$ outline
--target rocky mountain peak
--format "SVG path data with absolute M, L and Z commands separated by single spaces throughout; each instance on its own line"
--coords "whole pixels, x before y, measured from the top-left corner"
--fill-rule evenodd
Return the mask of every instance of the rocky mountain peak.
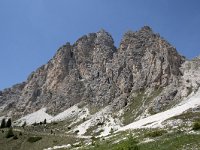
M 152 28 L 151 27 L 146 25 L 147 26 L 144 26 L 138 31 L 143 32 L 153 32 Z
M 96 33 L 97 38 L 96 39 L 96 44 L 100 44 L 109 45 L 107 46 L 112 45 L 114 44 L 114 41 L 111 35 L 103 29 L 102 29 Z
M 112 104 L 114 108 L 118 109 L 123 107 L 127 104 L 128 98 L 139 90 L 144 89 L 152 91 L 156 88 L 162 88 L 177 82 L 181 73 L 179 69 L 184 60 L 184 58 L 178 54 L 175 48 L 157 34 L 154 33 L 150 27 L 145 26 L 140 30 L 135 32 L 131 31 L 127 32 L 122 39 L 118 50 L 114 45 L 114 41 L 111 35 L 103 29 L 95 33 L 91 33 L 80 38 L 72 45 L 67 43 L 59 49 L 54 57 L 49 62 L 38 69 L 29 76 L 27 81 L 21 90 L 19 89 L 14 96 L 10 93 L 1 92 L 0 104 L 5 105 L 12 105 L 12 107 L 7 107 L 1 111 L 3 112 L 7 112 L 12 110 L 13 114 L 19 116 L 34 111 L 45 106 L 50 113 L 55 114 L 75 104 L 83 101 L 92 105 L 96 105 L 105 106 L 109 104 Z

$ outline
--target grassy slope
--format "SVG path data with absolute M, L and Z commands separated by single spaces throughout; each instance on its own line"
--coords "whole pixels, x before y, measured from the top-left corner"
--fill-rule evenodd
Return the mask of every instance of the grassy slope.
M 163 89 L 161 87 L 160 89 L 156 89 L 156 90 L 152 92 L 150 96 L 147 96 L 145 93 L 145 91 L 142 91 L 138 92 L 137 96 L 133 97 L 130 102 L 127 109 L 125 111 L 123 117 L 124 118 L 123 121 L 124 125 L 126 125 L 133 122 L 139 115 L 141 115 L 146 108 L 154 99 L 155 98 L 161 93 Z M 154 112 L 153 111 L 149 109 L 149 113 L 154 114 Z
M 141 129 L 130 131 L 122 132 L 115 134 L 113 133 L 109 138 L 101 139 L 93 137 L 93 145 L 83 147 L 79 149 L 86 150 L 84 149 L 93 150 L 186 150 L 196 150 L 200 149 L 200 135 L 200 131 L 195 131 L 195 134 L 186 134 L 186 132 L 181 131 L 181 126 L 180 129 L 168 131 L 160 129 Z M 48 130 L 43 130 L 45 125 L 40 125 L 33 127 L 25 127 L 25 130 L 19 127 L 14 129 L 14 133 L 19 138 L 15 140 L 12 138 L 5 138 L 5 135 L 8 129 L 4 129 L 4 133 L 0 132 L 0 150 L 7 150 L 11 149 L 18 150 L 40 150 L 58 145 L 63 145 L 72 144 L 78 142 L 85 143 L 83 139 L 79 139 L 72 135 L 67 135 L 63 132 L 65 128 L 63 129 L 64 122 L 60 122 L 57 124 L 49 124 L 45 127 Z M 28 138 L 33 136 L 42 137 L 42 139 L 36 142 L 32 143 L 28 142 Z M 55 135 L 50 133 L 51 129 L 60 128 L 62 132 L 55 132 Z M 153 141 L 146 143 L 143 142 L 149 138 L 153 140 Z M 135 138 L 128 136 L 129 133 L 133 134 Z M 20 131 L 22 132 L 22 136 L 19 135 Z M 190 118 L 191 116 L 190 112 L 189 114 Z M 179 130 L 179 132 L 176 131 Z
M 18 139 L 9 138 L 5 138 L 5 135 L 7 131 L 7 129 L 3 129 L 4 131 L 4 133 L 3 134 L 1 130 L 0 133 L 0 150 L 12 150 L 41 150 L 45 148 L 52 147 L 56 145 L 63 145 L 75 143 L 80 141 L 80 139 L 78 139 L 73 136 L 69 136 L 58 134 L 52 134 L 38 133 L 34 132 L 34 133 L 21 130 L 22 134 L 23 135 L 19 135 L 20 132 L 15 130 L 13 131 L 16 136 L 17 134 Z M 42 139 L 36 142 L 31 143 L 27 141 L 29 137 L 42 137 Z
M 96 142 L 96 144 L 92 147 L 85 148 L 85 149 L 92 150 L 186 150 L 184 149 L 193 150 L 199 150 L 200 148 L 200 136 L 199 134 L 195 134 L 177 133 L 169 133 L 171 134 L 166 134 L 156 137 L 149 137 L 154 140 L 154 141 L 146 143 L 137 143 L 137 140 L 133 138 L 132 137 L 132 141 L 128 136 L 127 139 L 116 144 L 111 144 L 114 143 L 108 140 L 101 142 Z M 140 139 L 139 141 L 145 141 L 141 139 Z

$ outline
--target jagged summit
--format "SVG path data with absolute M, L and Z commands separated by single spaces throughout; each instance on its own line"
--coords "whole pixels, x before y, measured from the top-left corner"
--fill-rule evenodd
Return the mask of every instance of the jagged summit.
M 150 26 L 146 25 L 142 27 L 141 30 L 152 31 L 152 28 Z
M 97 33 L 102 34 L 106 35 L 111 36 L 109 32 L 108 33 L 105 29 L 102 28 L 96 33 L 99 34 Z
M 109 33 L 102 29 L 98 32 L 85 35 L 80 38 L 73 44 L 67 43 L 59 49 L 54 57 L 49 62 L 38 69 L 29 76 L 26 82 L 2 92 L 0 99 L 1 111 L 4 115 L 8 112 L 17 117 L 33 112 L 43 107 L 47 107 L 47 111 L 51 114 L 56 114 L 78 103 L 83 102 L 91 105 L 104 107 L 108 105 L 112 105 L 114 109 L 118 110 L 126 106 L 129 102 L 132 96 L 139 91 L 145 90 L 150 93 L 156 89 L 162 89 L 171 85 L 177 88 L 179 79 L 182 74 L 179 68 L 185 59 L 177 53 L 176 49 L 172 47 L 169 43 L 153 32 L 151 28 L 147 26 L 145 26 L 136 32 L 127 32 L 122 39 L 119 48 L 115 48 L 113 38 Z M 177 95 L 177 90 L 172 89 L 167 92 L 163 90 L 163 96 L 157 99 L 157 101 L 153 104 L 156 112 L 162 110 L 161 102 L 166 105 L 170 105 L 170 101 L 174 101 Z

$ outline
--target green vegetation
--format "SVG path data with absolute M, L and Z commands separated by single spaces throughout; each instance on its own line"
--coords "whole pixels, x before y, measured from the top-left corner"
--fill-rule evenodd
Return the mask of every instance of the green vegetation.
M 46 124 L 47 123 L 46 120 L 45 118 L 43 124 Z
M 49 133 L 41 130 L 36 128 L 40 128 L 42 126 L 25 126 L 27 127 L 23 129 L 22 127 L 16 127 L 12 128 L 14 134 L 15 135 L 10 138 L 6 138 L 6 134 L 7 134 L 9 129 L 6 128 L 0 131 L 0 149 L 3 150 L 12 150 L 10 149 L 17 150 L 41 150 L 47 148 L 52 147 L 56 145 L 64 145 L 76 143 L 82 140 L 77 138 L 76 137 L 64 134 L 65 133 L 59 134 L 52 134 L 52 135 Z M 42 138 L 39 140 L 38 141 L 39 138 L 38 137 Z M 37 132 L 37 130 L 41 131 L 39 132 Z M 35 127 L 36 131 L 34 129 Z M 37 138 L 32 138 L 35 137 Z
M 4 117 L 1 122 L 1 124 L 0 128 L 5 128 L 6 126 L 6 122 Z
M 102 107 L 98 107 L 91 105 L 89 105 L 88 108 L 91 115 L 92 115 L 98 112 L 101 108 Z
M 94 134 L 94 132 L 98 127 L 99 126 L 96 125 L 92 126 L 85 131 L 87 132 L 83 135 L 90 136 L 88 135 L 92 135 L 96 136 L 98 134 Z
M 175 119 L 180 119 L 184 121 L 188 121 L 188 120 L 196 122 L 199 122 L 200 120 L 200 112 L 188 111 L 184 113 L 173 117 L 171 118 L 170 119 L 170 120 Z
M 6 127 L 9 128 L 10 128 L 12 124 L 11 119 L 12 118 L 9 118 L 6 124 Z
M 62 145 L 71 144 L 73 148 L 78 147 L 82 150 L 169 150 L 186 149 L 191 150 L 200 148 L 200 135 L 194 133 L 192 134 L 183 132 L 177 132 L 177 130 L 171 130 L 170 132 L 166 132 L 166 130 L 158 129 L 139 129 L 131 131 L 130 133 L 127 131 L 117 133 L 113 133 L 109 138 L 97 138 L 94 136 L 90 139 L 81 139 L 73 135 L 65 134 L 65 133 L 54 130 L 56 128 L 60 126 L 60 122 L 56 125 L 51 124 L 51 126 L 55 128 L 51 128 L 57 134 L 51 134 L 46 130 L 42 130 L 42 128 L 49 128 L 49 124 L 44 125 L 32 126 L 26 126 L 26 128 L 16 127 L 12 129 L 14 133 L 12 138 L 6 138 L 6 135 L 10 129 L 6 128 L 1 130 L 6 132 L 0 132 L 0 143 L 2 150 L 13 149 L 25 150 L 30 149 L 37 150 L 52 147 L 56 145 Z M 91 145 L 86 145 L 85 141 L 90 141 L 92 142 Z M 150 142 L 144 142 L 148 140 Z
M 93 147 L 87 148 L 84 149 L 95 150 L 140 150 L 139 145 L 138 147 L 138 142 L 132 135 L 131 133 L 130 135 L 128 135 L 126 140 L 122 141 L 118 142 L 120 143 L 112 144 L 111 141 L 107 141 L 99 142 L 97 138 L 96 140 L 95 138 L 91 141 L 93 141 L 92 144 Z
M 16 134 L 15 136 L 14 134 L 13 139 L 17 140 L 18 138 Z
M 76 130 L 75 133 L 78 134 L 79 132 L 79 130 Z
M 192 129 L 195 130 L 200 130 L 200 122 L 194 122 L 193 125 Z
M 150 131 L 146 133 L 145 134 L 146 137 L 156 137 L 161 136 L 166 133 L 168 132 L 164 130 L 160 130 L 158 129 L 154 131 Z
M 1 124 L 0 128 L 10 128 L 12 124 L 11 119 L 10 117 L 7 121 L 7 123 L 4 117 L 1 122 Z
M 144 91 L 141 91 L 143 92 L 138 93 L 138 95 L 132 99 L 132 100 L 128 106 L 128 108 L 124 111 L 123 120 L 124 118 L 123 123 L 126 125 L 130 123 L 133 122 L 136 117 L 137 114 L 142 112 L 137 111 L 137 109 L 141 107 L 142 107 L 142 102 L 145 95 L 144 96 Z
M 184 133 L 178 134 L 174 133 L 162 137 L 156 140 L 151 142 L 145 143 L 140 144 L 140 146 L 141 150 L 172 150 L 185 149 L 190 150 L 199 149 L 200 145 L 200 135 L 194 134 L 188 134 Z
M 33 143 L 38 141 L 42 139 L 42 137 L 29 137 L 27 140 L 28 142 Z
M 14 135 L 12 128 L 8 128 L 10 129 L 8 130 L 5 137 L 8 138 L 15 136 Z
M 26 125 L 26 120 L 22 125 L 23 129 Z
M 143 132 L 141 132 L 134 131 L 134 134 L 138 134 L 137 139 L 132 136 L 132 134 L 127 135 L 123 133 L 123 134 L 116 135 L 115 139 L 111 138 L 110 138 L 106 140 L 101 140 L 95 139 L 92 145 L 93 146 L 88 146 L 82 149 L 87 150 L 170 150 L 185 149 L 190 150 L 199 149 L 200 145 L 200 135 L 198 134 L 193 134 L 173 132 L 171 133 L 163 134 L 164 131 L 158 130 L 160 131 L 155 130 L 154 132 L 151 131 L 151 141 L 145 143 L 146 139 L 146 138 L 140 135 L 142 135 L 144 131 L 145 132 L 149 133 L 150 131 L 145 131 L 140 130 Z M 122 139 L 120 140 L 122 141 L 118 141 L 118 139 Z M 127 139 L 123 140 L 125 138 Z
M 157 89 L 154 89 L 156 90 L 152 92 L 150 96 L 148 96 L 145 94 L 145 90 L 138 91 L 138 94 L 134 97 L 132 99 L 126 109 L 124 113 L 123 118 L 124 118 L 123 123 L 126 125 L 134 121 L 135 118 L 137 117 L 143 112 L 145 107 L 148 106 L 149 106 L 150 102 L 154 99 L 161 93 L 163 89 L 161 88 Z M 155 114 L 156 113 L 152 110 L 154 109 L 149 109 L 149 113 L 151 114 Z

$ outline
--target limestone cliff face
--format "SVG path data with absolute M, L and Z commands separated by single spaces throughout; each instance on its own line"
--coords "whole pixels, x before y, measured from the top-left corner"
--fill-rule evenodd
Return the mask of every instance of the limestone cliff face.
M 180 68 L 185 59 L 177 53 L 176 49 L 170 45 L 170 44 L 157 34 L 154 33 L 150 27 L 146 26 L 136 32 L 132 32 L 132 31 L 125 33 L 118 49 L 114 46 L 114 41 L 110 34 L 103 30 L 96 33 L 92 33 L 84 36 L 79 39 L 72 45 L 68 43 L 60 48 L 59 49 L 54 57 L 46 64 L 39 68 L 28 77 L 27 81 L 21 84 L 13 86 L 13 87 L 0 92 L 0 110 L 2 114 L 11 111 L 13 115 L 18 116 L 32 112 L 43 107 L 47 107 L 49 113 L 56 114 L 77 103 L 84 102 L 88 104 L 100 106 L 113 105 L 113 108 L 118 109 L 127 105 L 129 96 L 141 90 L 146 90 L 150 92 L 160 88 L 172 86 L 178 87 L 179 81 L 183 73 L 181 72 Z M 171 100 L 177 95 L 175 93 Z

